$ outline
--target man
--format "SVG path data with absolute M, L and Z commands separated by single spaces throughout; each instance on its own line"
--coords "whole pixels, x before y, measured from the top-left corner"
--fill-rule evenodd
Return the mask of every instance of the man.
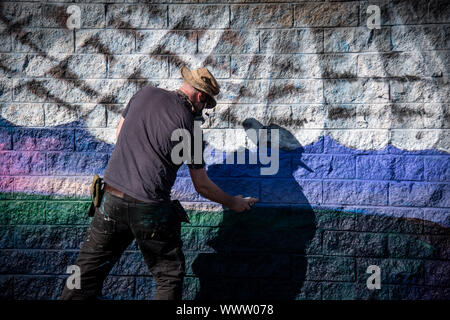
M 156 283 L 156 294 L 155 299 L 178 300 L 182 298 L 182 287 L 185 270 L 185 261 L 180 233 L 181 221 L 171 205 L 170 192 L 176 178 L 177 171 L 181 165 L 173 162 L 171 158 L 171 151 L 178 141 L 171 141 L 172 133 L 178 129 L 186 129 L 193 137 L 194 116 L 206 108 L 213 108 L 216 104 L 214 97 L 220 90 L 216 80 L 206 68 L 191 70 L 183 66 L 181 72 L 184 83 L 177 91 L 170 91 L 150 86 L 143 88 L 132 97 L 123 112 L 117 130 L 117 142 L 104 174 L 105 192 L 101 205 L 97 208 L 89 229 L 87 238 L 82 247 L 75 264 L 80 268 L 81 284 L 80 289 L 64 287 L 61 299 L 92 299 L 100 295 L 105 278 L 128 246 L 135 238 Z M 208 178 L 204 163 L 190 163 L 188 166 L 195 190 L 206 198 L 224 205 L 237 212 L 241 212 L 250 208 L 259 199 L 251 198 L 245 199 L 240 196 L 229 196 Z

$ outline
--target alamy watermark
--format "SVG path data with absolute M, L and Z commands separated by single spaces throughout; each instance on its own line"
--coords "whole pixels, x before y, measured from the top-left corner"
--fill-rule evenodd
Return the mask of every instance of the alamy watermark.
M 194 121 L 193 135 L 186 129 L 177 129 L 172 132 L 171 141 L 178 142 L 172 150 L 171 155 L 172 162 L 175 164 L 202 164 L 204 160 L 208 164 L 223 164 L 224 154 L 225 152 L 225 164 L 258 164 L 258 158 L 260 164 L 269 166 L 260 168 L 260 175 L 275 175 L 279 169 L 279 129 L 248 129 L 245 131 L 247 136 L 257 147 L 258 152 L 248 152 L 242 147 L 237 148 L 237 151 L 220 151 L 214 150 L 214 157 L 207 153 L 213 150 L 206 148 L 203 151 L 203 134 L 200 125 L 201 121 Z M 233 131 L 227 130 L 223 138 L 225 142 L 229 144 L 235 143 L 236 136 Z M 248 153 L 248 160 L 246 156 L 247 152 Z
M 68 289 L 72 290 L 73 289 L 81 289 L 81 270 L 79 266 L 75 265 L 70 265 L 69 267 L 68 265 L 66 272 L 71 274 L 66 281 L 66 285 Z
M 380 7 L 376 5 L 369 5 L 367 8 L 367 14 L 372 14 L 368 17 L 367 22 L 367 27 L 370 29 L 381 29 L 381 25 L 380 21 L 381 17 L 380 12 Z
M 367 280 L 366 283 L 367 287 L 369 290 L 373 290 L 377 289 L 377 290 L 381 289 L 381 269 L 379 266 L 375 265 L 371 265 L 367 267 L 366 273 L 371 274 Z
M 80 29 L 81 27 L 81 10 L 79 6 L 75 5 L 70 5 L 67 9 L 67 13 L 70 14 L 70 15 L 67 20 L 66 24 L 67 28 L 72 30 L 75 29 Z

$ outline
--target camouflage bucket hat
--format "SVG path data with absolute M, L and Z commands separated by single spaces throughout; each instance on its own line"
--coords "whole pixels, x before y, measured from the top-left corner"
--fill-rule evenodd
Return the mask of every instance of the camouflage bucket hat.
M 207 103 L 206 108 L 212 108 L 216 106 L 216 101 L 213 97 L 220 93 L 220 88 L 214 76 L 210 73 L 208 69 L 204 67 L 192 70 L 186 67 L 182 67 L 181 70 L 182 79 L 196 89 L 206 93 L 207 97 Z

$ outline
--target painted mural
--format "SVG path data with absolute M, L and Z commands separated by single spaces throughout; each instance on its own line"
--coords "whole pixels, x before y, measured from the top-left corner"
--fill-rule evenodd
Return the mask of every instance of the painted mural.
M 134 93 L 147 84 L 172 90 L 181 84 L 179 68 L 207 66 L 222 85 L 217 107 L 204 116 L 203 130 L 209 156 L 208 175 L 227 192 L 257 197 L 261 200 L 248 214 L 236 214 L 201 197 L 192 186 L 186 166 L 181 167 L 172 194 L 188 209 L 192 223 L 183 226 L 183 238 L 188 267 L 184 293 L 184 299 L 264 298 L 277 299 L 449 299 L 450 197 L 449 140 L 449 5 L 444 1 L 433 1 L 426 7 L 419 1 L 376 1 L 369 1 L 381 8 L 381 28 L 372 30 L 366 26 L 368 1 L 283 3 L 232 1 L 195 4 L 160 3 L 144 4 L 75 2 L 81 10 L 81 28 L 69 29 L 67 7 L 74 3 L 10 2 L 0 3 L 0 214 L 0 286 L 3 299 L 57 299 L 66 277 L 66 267 L 74 261 L 87 229 L 88 191 L 93 174 L 102 174 L 114 147 L 115 131 L 122 110 Z M 151 299 L 154 291 L 151 277 L 135 244 L 131 245 L 105 282 L 105 299 Z M 223 152 L 243 151 L 247 158 L 258 149 L 248 134 L 249 129 L 280 130 L 279 171 L 273 175 L 260 175 L 263 164 L 226 164 Z M 382 269 L 381 290 L 367 290 L 367 266 L 376 265 Z

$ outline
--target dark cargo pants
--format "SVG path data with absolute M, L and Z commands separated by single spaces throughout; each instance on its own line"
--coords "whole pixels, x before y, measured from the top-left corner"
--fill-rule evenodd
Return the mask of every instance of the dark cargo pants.
M 90 225 L 86 239 L 81 248 L 75 264 L 80 268 L 81 289 L 69 289 L 65 284 L 60 300 L 81 299 L 94 299 L 101 295 L 103 283 L 112 268 L 135 237 L 147 265 L 156 283 L 156 291 L 155 300 L 181 300 L 183 279 L 185 274 L 185 259 L 182 249 L 182 244 L 180 232 L 181 224 L 180 220 L 170 205 L 154 206 L 148 204 L 125 200 L 106 192 L 100 207 L 96 211 Z

